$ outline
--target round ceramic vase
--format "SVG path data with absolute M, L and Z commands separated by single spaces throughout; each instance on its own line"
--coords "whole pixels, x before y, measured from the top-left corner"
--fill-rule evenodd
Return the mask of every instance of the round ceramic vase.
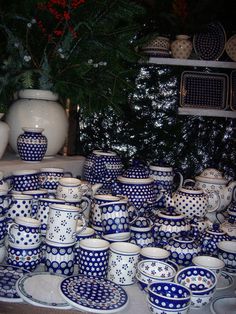
M 190 57 L 192 50 L 193 46 L 189 36 L 187 35 L 177 35 L 175 40 L 171 43 L 171 51 L 173 58 L 183 59 L 187 59 Z

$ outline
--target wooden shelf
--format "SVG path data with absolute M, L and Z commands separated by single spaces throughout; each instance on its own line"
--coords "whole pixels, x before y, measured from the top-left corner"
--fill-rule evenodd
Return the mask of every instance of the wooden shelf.
M 149 64 L 168 65 L 185 66 L 198 67 L 202 67 L 221 68 L 229 68 L 236 69 L 236 62 L 215 61 L 198 60 L 188 59 L 182 59 L 166 58 L 150 57 L 148 61 Z
M 215 109 L 209 109 L 195 108 L 183 107 L 179 107 L 178 110 L 178 114 L 181 115 L 189 115 L 202 116 L 206 116 L 232 118 L 236 118 L 236 111 L 223 110 Z

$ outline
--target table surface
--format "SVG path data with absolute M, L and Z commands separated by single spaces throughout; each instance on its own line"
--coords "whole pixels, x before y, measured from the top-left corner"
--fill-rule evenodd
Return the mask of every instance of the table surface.
M 0 302 L 0 314 L 48 314 L 52 313 L 59 314 L 67 313 L 69 314 L 90 313 L 88 312 L 82 312 L 75 309 L 67 310 L 49 309 L 35 306 L 24 303 L 16 303 Z M 126 308 L 122 311 L 116 312 L 119 314 L 151 314 L 147 306 L 146 298 L 146 294 L 142 291 L 140 289 L 137 284 L 133 285 L 124 287 L 127 293 L 129 298 L 129 302 Z M 233 286 L 229 287 L 228 289 L 220 290 L 216 291 L 215 295 L 213 300 L 218 297 L 225 296 L 236 297 L 236 278 L 234 275 L 234 282 Z M 188 314 L 212 314 L 210 309 L 210 305 L 208 305 L 203 307 L 199 310 L 191 309 Z M 226 312 L 220 314 L 236 314 L 236 307 L 234 311 L 230 313 Z M 39 271 L 43 271 L 42 267 L 40 267 Z M 34 288 L 37 289 L 37 287 Z

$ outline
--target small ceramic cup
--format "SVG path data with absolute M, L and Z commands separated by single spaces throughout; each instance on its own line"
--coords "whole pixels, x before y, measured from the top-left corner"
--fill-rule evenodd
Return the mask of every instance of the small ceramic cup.
M 135 277 L 137 269 L 137 265 L 139 261 L 140 247 L 134 244 L 129 243 L 125 242 L 117 242 L 110 245 L 109 259 L 108 270 L 108 279 L 120 285 L 131 285 L 135 283 Z
M 33 202 L 33 196 L 29 195 L 17 194 L 13 194 L 11 195 L 10 206 L 6 215 L 8 221 L 12 221 L 17 217 L 21 216 L 22 217 L 30 217 L 31 215 L 32 208 Z
M 40 221 L 41 225 L 41 234 L 47 235 L 46 234 L 47 226 L 48 222 L 48 218 L 50 206 L 53 204 L 65 204 L 65 201 L 51 198 L 47 198 L 41 197 L 43 198 L 39 198 L 37 202 L 38 205 L 37 210 L 37 214 L 36 218 Z
M 47 240 L 45 240 L 45 265 L 46 271 L 50 272 L 51 273 L 56 273 L 68 276 L 72 275 L 74 271 L 74 244 L 69 244 L 53 243 Z
M 79 274 L 95 277 L 106 278 L 107 276 L 108 265 L 109 251 L 109 242 L 105 240 L 101 239 L 95 239 L 92 238 L 88 239 L 84 239 L 80 241 L 80 245 L 78 257 L 78 262 Z
M 35 270 L 36 267 L 41 263 L 42 255 L 41 246 L 39 245 L 24 247 L 20 245 L 12 244 L 9 243 L 7 250 L 6 264 L 10 265 L 15 266 L 31 271 Z
M 203 267 L 207 268 L 211 270 L 216 274 L 218 280 L 220 278 L 221 272 L 225 266 L 225 265 L 224 261 L 223 261 L 218 258 L 210 256 L 198 255 L 200 256 L 195 256 L 192 260 L 192 262 L 194 265 Z
M 72 177 L 72 173 L 70 172 L 65 172 L 63 168 L 42 168 L 41 167 L 39 176 L 40 186 L 41 189 L 46 189 L 50 192 L 56 192 L 56 190 L 58 186 L 59 180 L 64 177 Z
M 170 252 L 167 250 L 162 248 L 154 247 L 143 247 L 140 252 L 140 260 L 147 259 L 151 259 L 163 261 L 167 261 L 170 255 Z
M 26 247 L 38 245 L 40 245 L 41 241 L 40 221 L 29 217 L 16 217 L 14 222 L 10 223 L 8 226 L 9 243 L 12 244 L 20 245 Z

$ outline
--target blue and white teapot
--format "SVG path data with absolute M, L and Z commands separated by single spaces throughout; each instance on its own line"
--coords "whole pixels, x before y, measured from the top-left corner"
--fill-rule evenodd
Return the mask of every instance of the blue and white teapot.
M 138 161 L 134 160 L 132 165 L 124 172 L 122 176 L 118 176 L 116 181 L 112 184 L 111 188 L 113 194 L 118 195 L 123 195 L 127 197 L 129 201 L 130 205 L 139 210 L 143 209 L 145 212 L 150 211 L 155 208 L 155 205 L 162 195 L 157 193 L 155 188 L 154 179 L 149 176 L 149 169 Z

